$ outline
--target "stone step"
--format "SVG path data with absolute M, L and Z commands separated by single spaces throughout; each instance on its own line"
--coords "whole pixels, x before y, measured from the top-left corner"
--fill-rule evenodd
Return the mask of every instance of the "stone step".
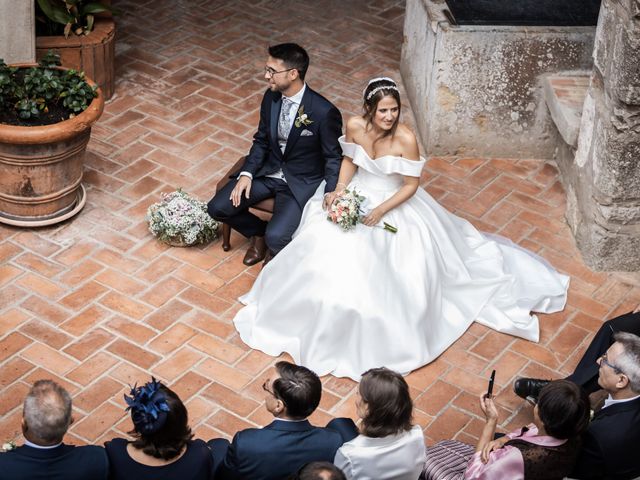
M 569 146 L 576 148 L 584 100 L 588 90 L 590 72 L 584 71 L 572 71 L 570 72 L 561 72 L 543 77 L 543 84 L 544 97 L 552 118 L 562 137 Z

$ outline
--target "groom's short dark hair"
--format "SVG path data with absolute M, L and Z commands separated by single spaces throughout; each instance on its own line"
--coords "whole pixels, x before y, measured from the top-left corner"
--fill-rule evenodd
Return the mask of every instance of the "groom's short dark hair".
M 287 68 L 293 68 L 297 70 L 300 78 L 304 80 L 309 64 L 309 57 L 304 48 L 294 43 L 284 43 L 268 47 L 268 52 L 271 57 L 282 60 Z
M 272 386 L 275 396 L 283 402 L 288 416 L 294 419 L 302 419 L 307 417 L 312 414 L 318 406 L 320 402 L 322 390 L 322 385 L 318 376 L 308 368 L 284 361 L 280 361 L 276 363 L 275 367 L 279 375 L 273 382 Z

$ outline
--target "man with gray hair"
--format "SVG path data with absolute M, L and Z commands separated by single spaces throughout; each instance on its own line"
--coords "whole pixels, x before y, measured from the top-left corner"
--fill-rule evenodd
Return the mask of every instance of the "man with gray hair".
M 51 380 L 39 380 L 33 385 L 24 401 L 23 410 L 22 429 L 25 440 L 24 445 L 10 451 L 0 454 L 0 477 L 15 480 L 58 480 L 93 480 L 108 479 L 108 460 L 103 447 L 64 445 L 63 438 L 72 421 L 72 402 L 69 393 L 59 385 Z
M 571 477 L 581 479 L 614 479 L 625 480 L 640 477 L 640 457 L 638 457 L 638 447 L 640 443 L 640 337 L 631 333 L 619 332 L 614 334 L 614 342 L 598 360 L 598 385 L 609 394 L 603 407 L 595 413 L 585 436 L 581 453 Z

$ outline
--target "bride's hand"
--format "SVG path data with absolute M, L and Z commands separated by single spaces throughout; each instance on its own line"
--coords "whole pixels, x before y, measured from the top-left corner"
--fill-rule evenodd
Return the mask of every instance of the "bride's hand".
M 322 206 L 324 210 L 327 210 L 333 203 L 339 194 L 339 192 L 333 191 L 334 192 L 329 192 L 324 195 L 323 204 Z
M 378 224 L 381 220 L 385 213 L 380 207 L 377 207 L 372 210 L 363 218 L 362 223 L 367 226 L 374 226 Z

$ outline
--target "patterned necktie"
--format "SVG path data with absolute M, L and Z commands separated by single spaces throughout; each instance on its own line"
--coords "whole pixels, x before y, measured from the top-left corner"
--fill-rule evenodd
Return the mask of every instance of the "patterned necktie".
M 283 97 L 282 102 L 281 110 L 278 125 L 278 137 L 286 142 L 291 129 L 290 112 L 291 114 L 291 106 L 293 103 L 290 99 Z

